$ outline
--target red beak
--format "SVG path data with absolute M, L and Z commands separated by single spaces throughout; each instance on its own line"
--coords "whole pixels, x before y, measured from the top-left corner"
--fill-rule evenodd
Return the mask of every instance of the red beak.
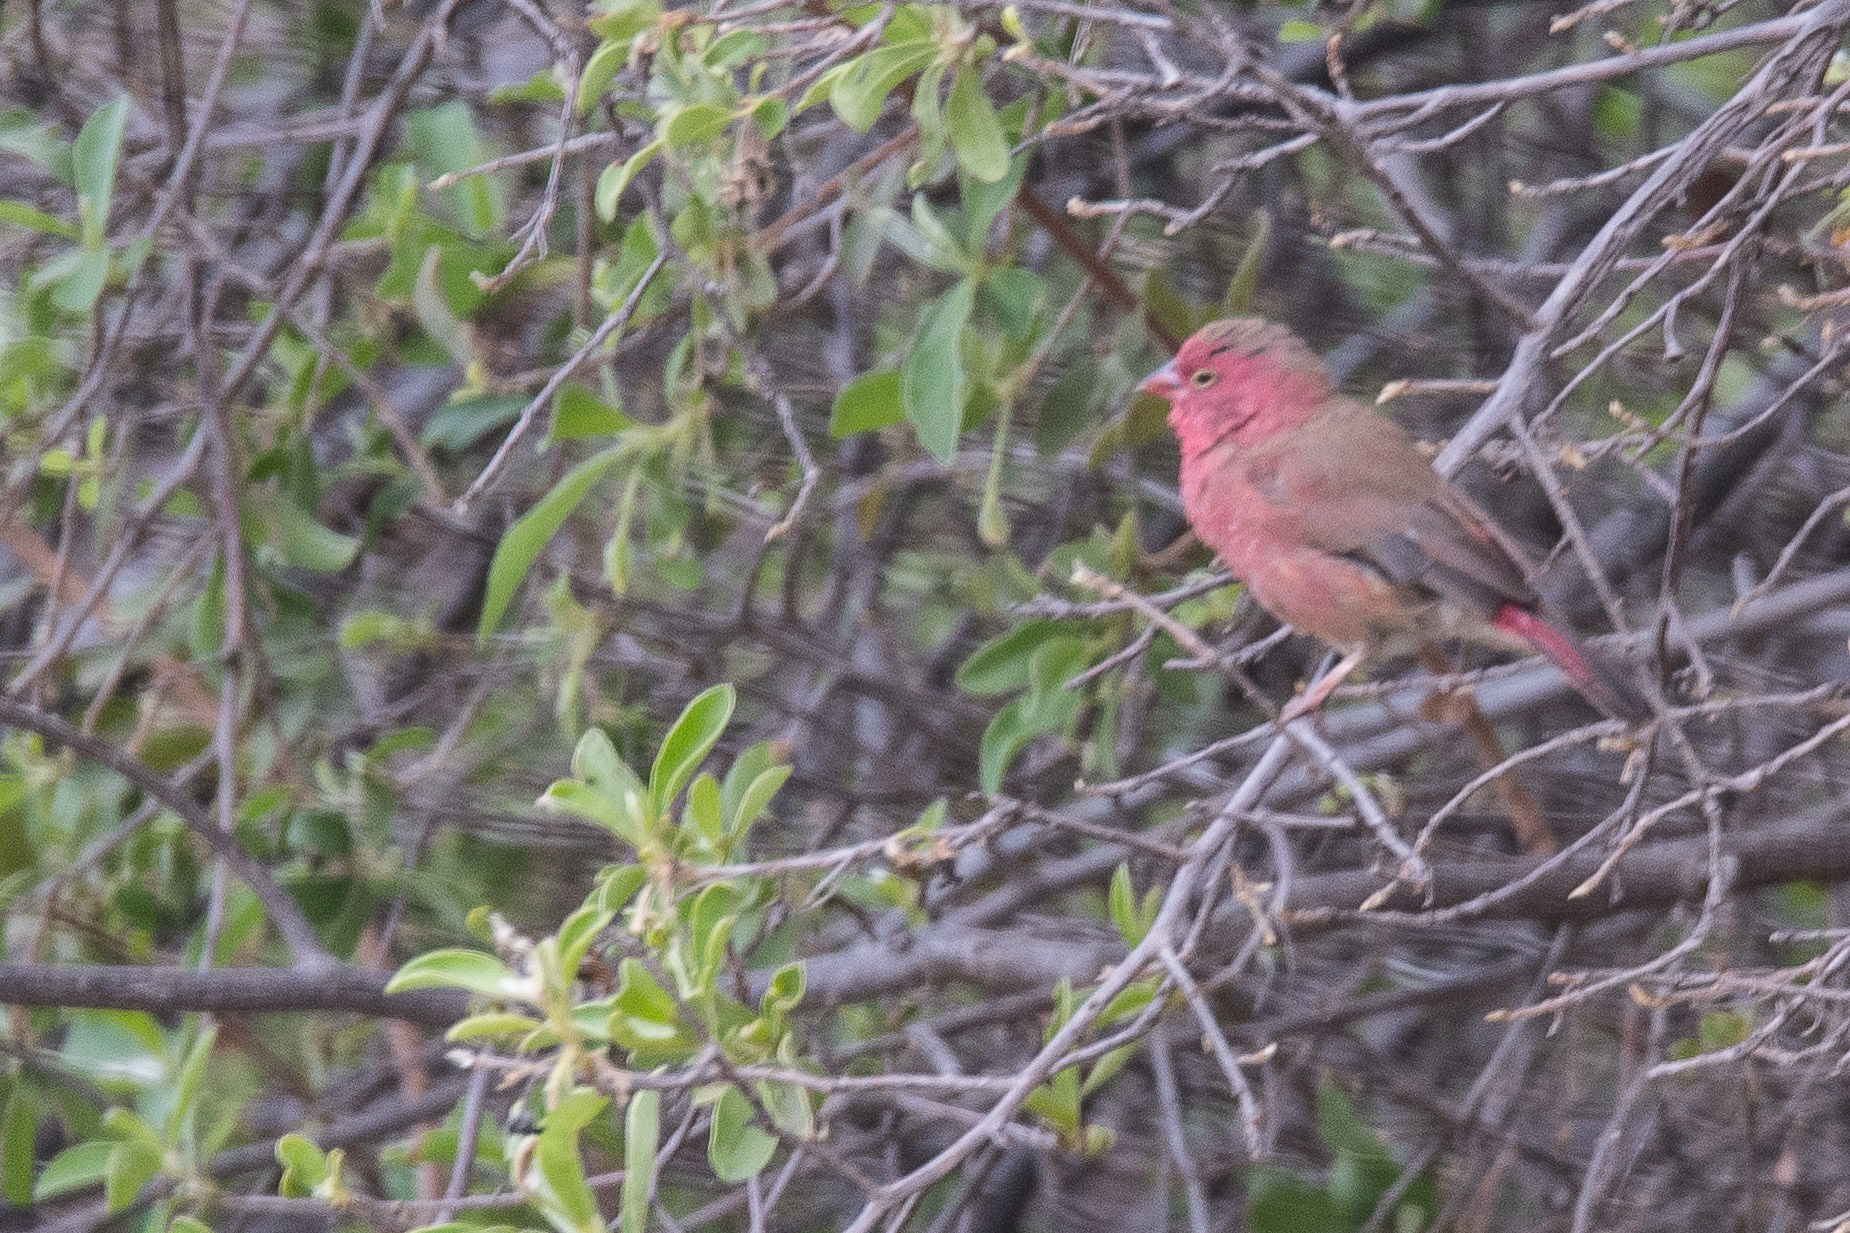
M 1185 384 L 1173 360 L 1148 375 L 1137 387 L 1140 392 L 1173 401 L 1185 388 Z

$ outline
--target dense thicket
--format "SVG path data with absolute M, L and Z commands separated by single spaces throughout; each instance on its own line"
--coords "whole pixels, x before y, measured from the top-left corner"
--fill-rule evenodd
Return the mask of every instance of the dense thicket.
M 1843 391 L 1849 2 L 1395 3 L 1286 9 L 1144 0 L 915 3 L 421 0 L 420 4 L 20 0 L 0 7 L 0 751 L 0 1211 L 20 1227 L 721 1229 L 1790 1230 L 1850 1221 L 1847 703 L 1850 467 Z M 1233 312 L 1291 323 L 1359 397 L 1379 397 L 1541 560 L 1552 607 L 1636 668 L 1661 717 L 1642 733 L 1599 718 L 1543 663 L 1462 651 L 1452 663 L 1385 665 L 1286 730 L 1274 718 L 1325 652 L 1269 622 L 1185 531 L 1162 404 L 1132 389 L 1195 326 Z

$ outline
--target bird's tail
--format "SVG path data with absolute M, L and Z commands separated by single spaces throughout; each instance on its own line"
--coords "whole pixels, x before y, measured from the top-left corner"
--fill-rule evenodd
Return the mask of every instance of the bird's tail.
M 1528 609 L 1507 602 L 1496 611 L 1491 624 L 1523 640 L 1558 667 L 1576 689 L 1603 713 L 1635 727 L 1650 720 L 1654 713 L 1648 701 L 1616 662 Z

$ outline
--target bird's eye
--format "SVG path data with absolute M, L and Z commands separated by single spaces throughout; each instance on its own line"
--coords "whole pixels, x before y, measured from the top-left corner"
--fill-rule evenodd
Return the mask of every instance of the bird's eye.
M 1198 369 L 1190 375 L 1190 383 L 1197 388 L 1206 388 L 1213 385 L 1218 380 L 1218 375 L 1215 371 L 1207 369 Z

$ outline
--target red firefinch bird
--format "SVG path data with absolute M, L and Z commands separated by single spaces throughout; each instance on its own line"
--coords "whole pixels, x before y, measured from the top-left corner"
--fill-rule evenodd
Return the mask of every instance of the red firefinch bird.
M 1302 340 L 1280 325 L 1243 317 L 1209 324 L 1186 341 L 1175 358 L 1140 383 L 1139 390 L 1170 401 L 1169 420 L 1181 444 L 1181 492 L 1190 524 L 1272 615 L 1342 651 L 1346 658 L 1294 712 L 1316 705 L 1360 660 L 1416 653 L 1455 638 L 1504 649 L 1533 649 L 1554 663 L 1581 694 L 1608 716 L 1636 725 L 1651 718 L 1651 708 L 1620 667 L 1544 617 L 1526 556 L 1460 489 L 1436 473 L 1397 423 L 1334 390 L 1327 368 Z

